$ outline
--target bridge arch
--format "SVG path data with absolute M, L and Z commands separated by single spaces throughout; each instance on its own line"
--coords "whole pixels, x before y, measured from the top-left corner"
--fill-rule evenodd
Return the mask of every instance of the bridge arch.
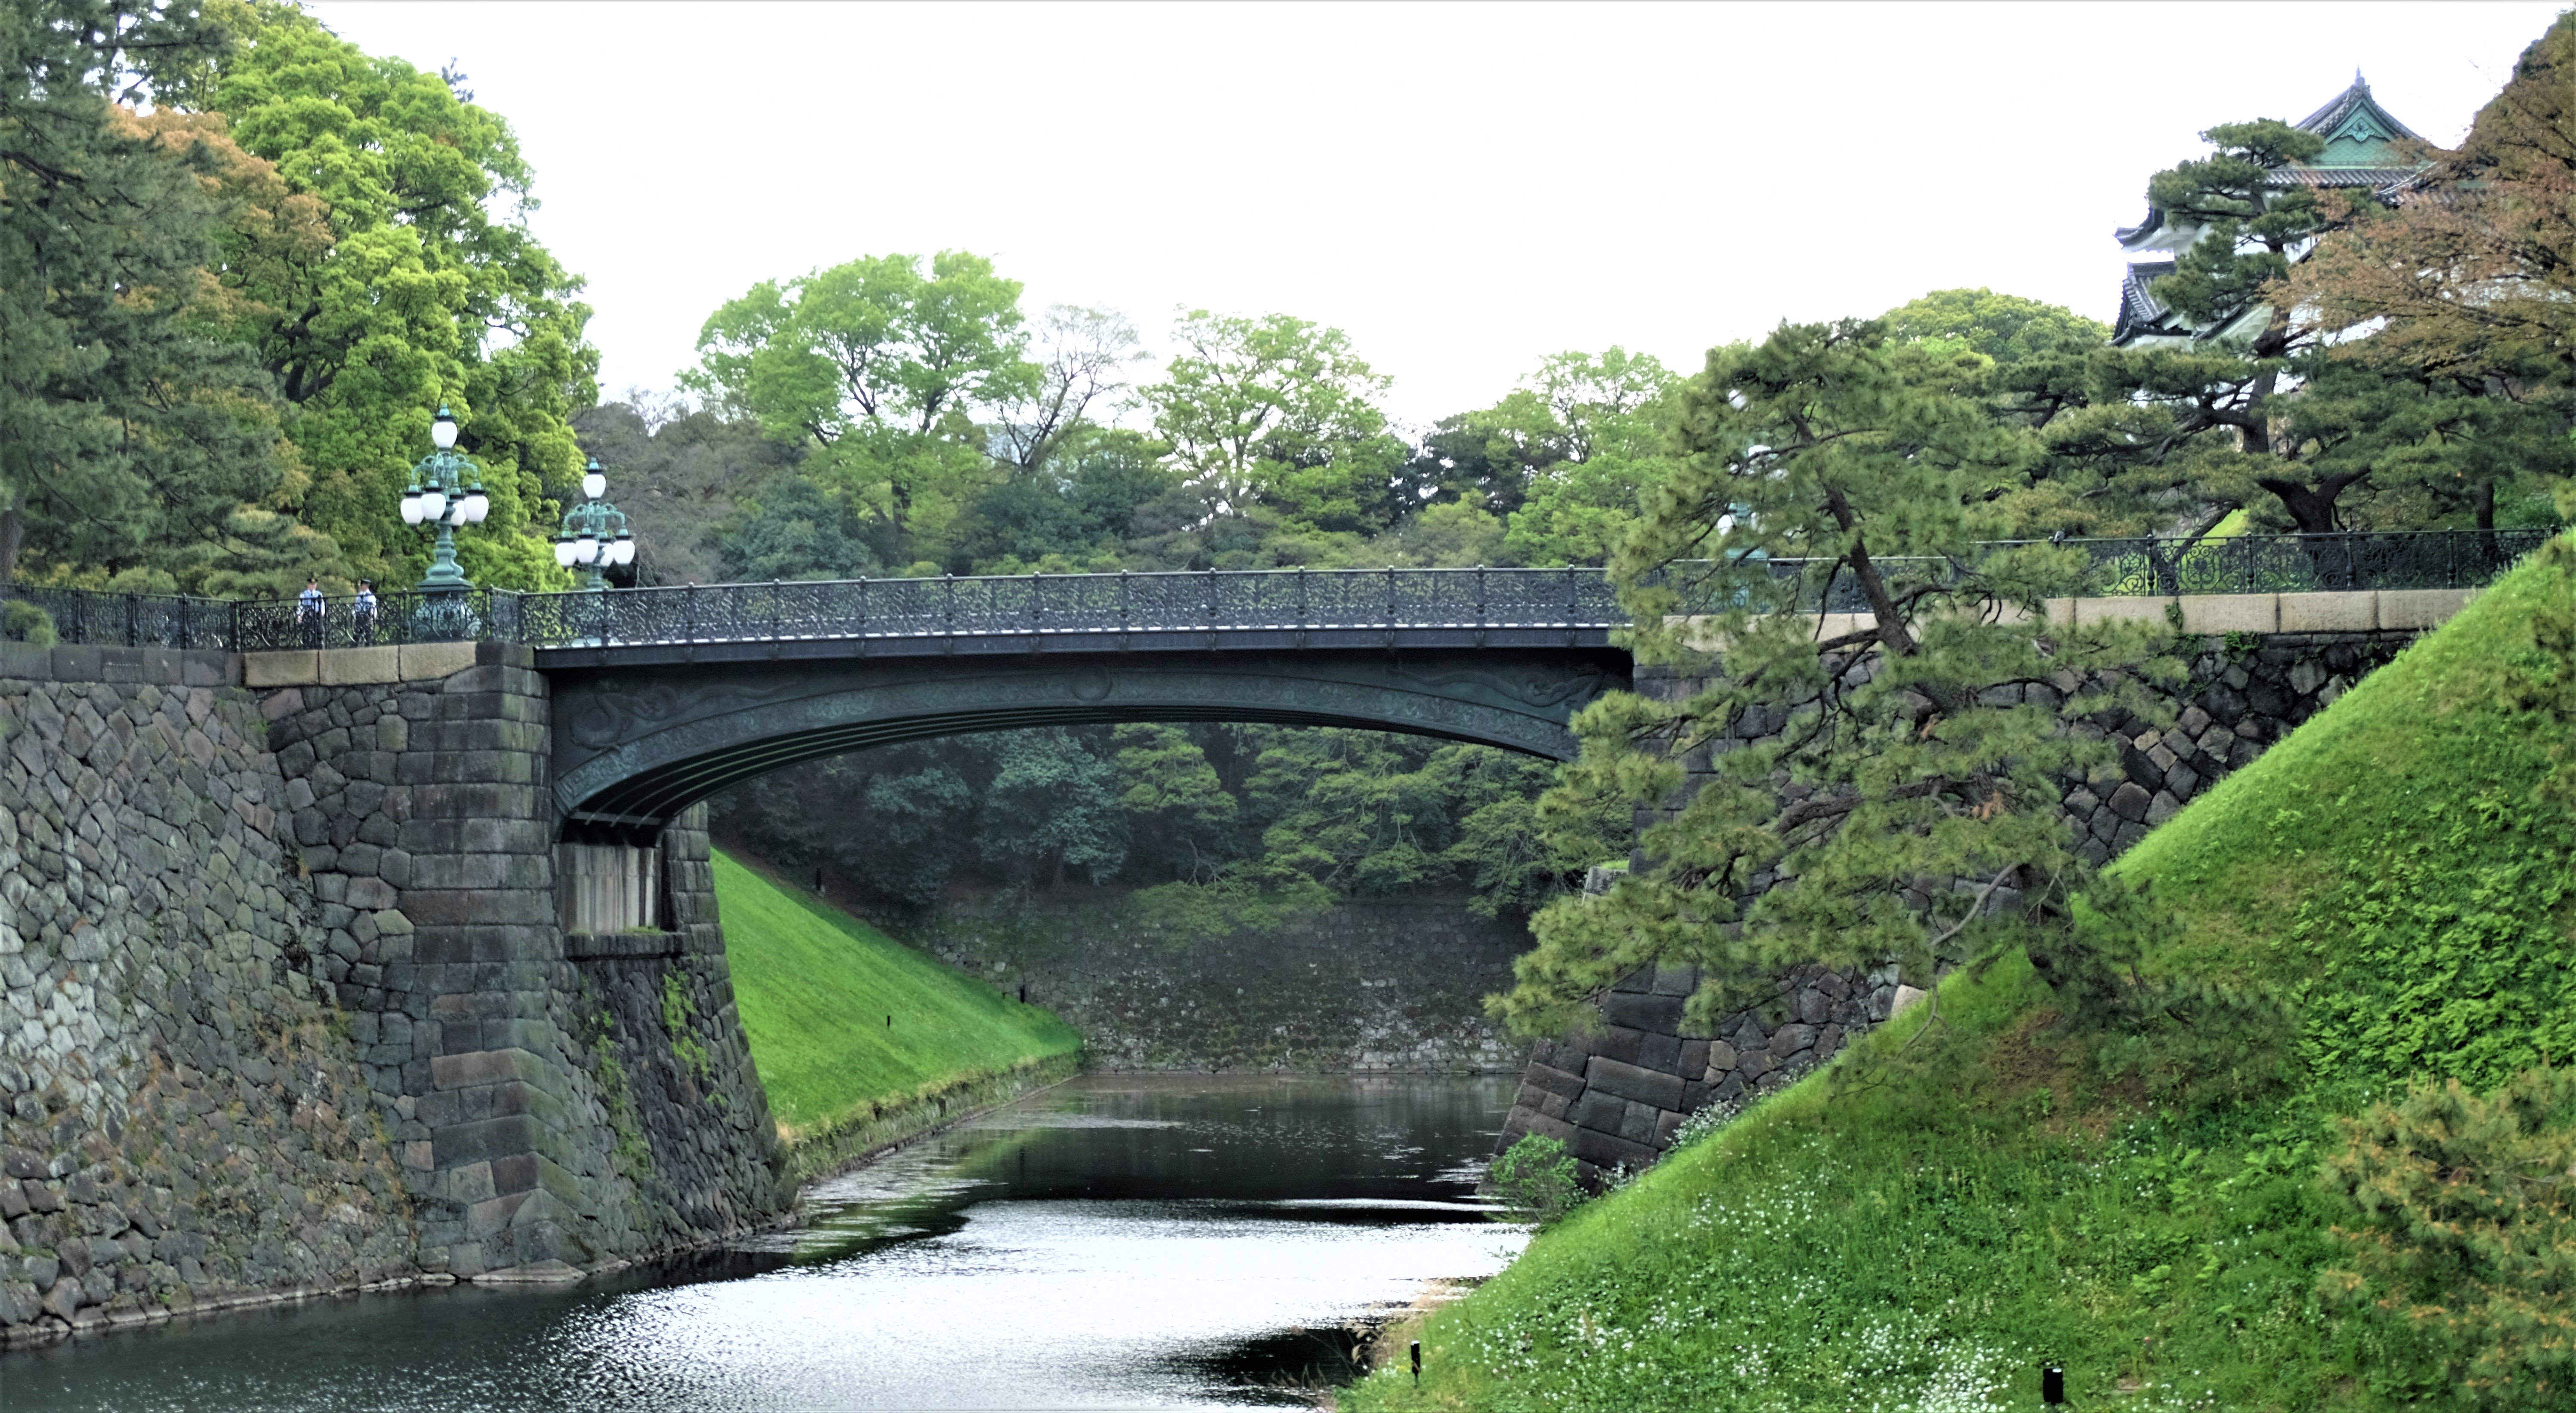
M 607 662 L 594 666 L 552 665 L 554 801 L 567 832 L 648 835 L 689 805 L 732 784 L 807 760 L 927 737 L 1048 725 L 1222 720 L 1361 727 L 1465 741 L 1553 759 L 1571 759 L 1577 748 L 1567 722 L 1584 704 L 1631 681 L 1628 654 L 1599 643 L 1407 650 L 1317 647 L 1283 651 L 1169 650 L 764 659 L 726 662 Z

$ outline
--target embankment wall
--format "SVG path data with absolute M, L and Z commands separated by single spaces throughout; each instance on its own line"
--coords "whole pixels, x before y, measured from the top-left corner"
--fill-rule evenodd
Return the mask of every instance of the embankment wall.
M 421 1279 L 560 1280 L 774 1222 L 793 1204 L 784 1161 L 733 1007 L 701 812 L 662 832 L 666 919 L 657 931 L 588 938 L 557 927 L 545 681 L 521 650 L 465 643 L 242 658 L 155 649 L 0 646 L 0 1102 L 0 1217 L 0 1328 L 12 1342 L 235 1301 Z
M 1481 1012 L 1482 997 L 1510 986 L 1512 959 L 1530 944 L 1520 920 L 1478 918 L 1460 897 L 1352 902 L 1266 930 L 1208 933 L 1144 925 L 1114 897 L 1082 902 L 962 900 L 928 915 L 885 919 L 884 924 L 933 953 L 1008 990 L 1027 985 L 1029 1001 L 1052 1009 L 1084 1034 L 1091 1068 L 1118 1071 L 1222 1071 L 1474 1073 L 1520 1069 L 1529 1046 L 1509 1039 Z

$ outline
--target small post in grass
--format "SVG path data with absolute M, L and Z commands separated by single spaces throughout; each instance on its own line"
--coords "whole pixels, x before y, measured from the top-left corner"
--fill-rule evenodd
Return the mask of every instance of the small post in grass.
M 1419 1340 L 1410 1342 L 1410 1362 L 1414 1383 L 1419 1386 L 1422 1369 L 1422 1348 Z
M 2053 1363 L 2042 1365 L 2042 1396 L 2044 1405 L 2059 1406 L 2065 1404 L 2064 1376 L 2062 1368 Z

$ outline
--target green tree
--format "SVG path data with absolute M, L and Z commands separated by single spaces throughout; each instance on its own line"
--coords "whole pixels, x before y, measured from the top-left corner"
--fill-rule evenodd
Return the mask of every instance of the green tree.
M 1674 444 L 1684 457 L 1614 561 L 1641 661 L 1685 667 L 1704 684 L 1676 702 L 1613 693 L 1576 718 L 1585 752 L 1552 802 L 1572 814 L 1617 796 L 1647 808 L 1671 804 L 1685 755 L 1707 751 L 1714 775 L 1641 839 L 1649 862 L 1600 899 L 1563 899 L 1533 919 L 1538 942 L 1497 1011 L 1527 1027 L 1563 1024 L 1573 1006 L 1648 961 L 1700 963 L 1714 976 L 1692 1004 L 1704 1013 L 1724 1008 L 1729 986 L 1805 962 L 1844 967 L 1893 959 L 1920 978 L 2022 931 L 2043 971 L 2058 956 L 2087 867 L 2058 811 L 2063 783 L 2111 765 L 2109 749 L 2075 729 L 2080 718 L 2115 706 L 2151 716 L 2140 679 L 2173 674 L 2143 626 L 2035 627 L 2040 601 L 2075 570 L 2074 555 L 2044 547 L 1993 550 L 1992 491 L 2022 475 L 2036 450 L 2027 432 L 1993 416 L 1985 400 L 1991 364 L 1975 353 L 1889 343 L 1881 323 L 1783 326 L 1760 346 L 1717 348 L 1680 397 Z M 1846 584 L 1869 613 L 1850 618 L 1821 617 L 1813 605 Z M 1748 741 L 1737 734 L 1749 721 L 1777 727 Z M 2088 687 L 2104 669 L 2120 669 L 2115 687 Z
M 2196 235 L 2153 291 L 2201 331 L 2187 347 L 2145 347 L 2097 360 L 2088 401 L 2095 418 L 2128 433 L 2122 442 L 2092 441 L 2111 483 L 2147 499 L 2170 490 L 2189 502 L 2203 528 L 2237 507 L 2303 532 L 2437 523 L 2456 512 L 2492 528 L 2496 490 L 2526 467 L 2542 479 L 2562 474 L 2567 460 L 2553 435 L 2565 423 L 2565 408 L 2508 371 L 2413 357 L 2414 340 L 2361 326 L 2372 299 L 2323 299 L 2325 274 L 2294 279 L 2294 267 L 2312 246 L 2349 280 L 2380 290 L 2396 277 L 2379 268 L 2360 276 L 2348 251 L 2355 226 L 2380 227 L 2359 203 L 2328 199 L 2309 184 L 2273 185 L 2278 169 L 2314 158 L 2324 140 L 2276 120 L 2211 128 L 2212 153 L 2155 175 L 2148 199 L 2166 220 Z M 2397 251 L 2381 251 L 2370 263 L 2389 267 Z
M 1198 883 L 1213 882 L 1234 854 L 1228 839 L 1236 817 L 1236 805 L 1201 746 L 1179 727 L 1142 723 L 1120 725 L 1113 731 L 1121 806 L 1126 813 L 1136 857 L 1163 860 L 1177 880 Z
M 629 515 L 637 543 L 634 582 L 649 585 L 715 583 L 728 579 L 727 558 L 744 558 L 731 542 L 742 528 L 741 502 L 761 499 L 802 461 L 802 447 L 762 435 L 755 426 L 632 389 L 624 399 L 576 414 L 574 425 L 586 449 L 603 463 L 613 480 L 615 501 Z
M 718 545 L 727 578 L 735 582 L 773 580 L 831 580 L 857 578 L 871 568 L 867 547 L 853 532 L 852 517 L 826 490 L 804 477 L 791 474 L 774 479 Z
M 286 429 L 312 482 L 300 505 L 305 523 L 330 535 L 364 573 L 395 583 L 426 568 L 429 545 L 397 517 L 407 467 L 427 450 L 428 421 L 443 400 L 463 423 L 459 446 L 480 465 L 493 507 L 486 523 L 458 539 L 459 558 L 477 582 L 535 590 L 570 582 L 551 557 L 547 486 L 570 486 L 583 463 L 568 418 L 596 401 L 596 352 L 583 340 L 588 308 L 572 299 L 581 286 L 528 232 L 532 177 L 508 123 L 460 96 L 450 76 L 422 72 L 397 59 L 372 57 L 281 0 L 208 0 L 208 12 L 242 37 L 238 47 L 173 84 L 165 97 L 178 110 L 224 113 L 239 148 L 274 165 L 289 192 L 316 200 L 329 214 L 327 252 L 298 229 L 237 228 L 221 270 L 235 334 L 253 346 L 294 408 Z
M 1981 288 L 1936 290 L 1882 315 L 1893 343 L 1946 341 L 2007 366 L 2071 351 L 2082 352 L 2106 345 L 2111 329 L 2060 306 Z
M 2313 308 L 2330 328 L 2372 328 L 2368 337 L 2338 340 L 2320 361 L 2396 376 L 2422 385 L 2414 420 L 2448 425 L 2406 441 L 2399 475 L 2416 483 L 2434 516 L 2463 513 L 2477 527 L 2544 517 L 2553 491 L 2561 516 L 2576 516 L 2576 479 L 2565 431 L 2576 418 L 2576 173 L 2576 14 L 2563 14 L 2522 54 L 2504 91 L 2483 108 L 2458 151 L 2429 153 L 2434 165 L 2394 204 L 2338 192 L 2325 197 L 2334 231 L 2292 270 L 2278 299 L 2291 307 Z
M 784 282 L 765 281 L 710 315 L 698 340 L 701 362 L 683 383 L 776 436 L 809 442 L 806 471 L 872 523 L 877 554 L 888 565 L 909 565 L 931 552 L 990 469 L 976 415 L 986 407 L 1018 407 L 1043 389 L 1043 369 L 1027 360 L 1019 282 L 1000 278 L 985 257 L 949 250 L 926 261 L 912 254 L 865 257 Z
M 977 573 L 1020 573 L 1036 568 L 1057 572 L 1173 567 L 1157 561 L 1139 536 L 1138 510 L 1179 489 L 1179 475 L 1161 461 L 1159 444 L 1129 429 L 1082 426 L 1055 440 L 1035 466 L 1008 465 L 1001 477 L 980 491 L 950 534 L 958 551 Z
M 172 570 L 226 562 L 223 550 L 237 509 L 264 504 L 284 485 L 274 388 L 255 362 L 210 319 L 204 274 L 217 260 L 226 212 L 215 192 L 221 155 L 204 144 L 166 144 L 116 102 L 151 92 L 174 71 L 221 53 L 224 35 L 185 5 L 70 4 L 10 8 L 0 19 L 10 62 L 0 70 L 0 427 L 0 581 L 16 576 L 22 548 L 53 572 L 157 588 L 174 585 Z
M 976 844 L 984 865 L 1016 883 L 1063 883 L 1069 871 L 1078 871 L 1097 884 L 1115 875 L 1126 860 L 1127 843 L 1117 767 L 1086 749 L 1061 728 L 1040 728 L 1006 734 L 995 747 L 998 767 L 984 793 Z
M 1648 498 L 1671 472 L 1662 425 L 1680 381 L 1650 355 L 1630 354 L 1616 346 L 1597 356 L 1571 352 L 1554 355 L 1492 410 L 1468 416 L 1467 425 L 1486 431 L 1488 456 L 1525 467 L 1520 505 L 1509 514 L 1508 545 L 1517 562 L 1539 565 L 1604 564 L 1639 516 Z
M 1176 465 L 1185 473 L 1209 515 L 1249 521 L 1260 508 L 1313 530 L 1348 533 L 1384 529 L 1399 513 L 1393 492 L 1408 449 L 1390 431 L 1378 402 L 1391 383 L 1356 355 L 1345 333 L 1286 315 L 1220 316 L 1199 309 L 1185 314 L 1173 327 L 1173 340 L 1180 348 L 1161 381 L 1143 388 L 1140 395 Z

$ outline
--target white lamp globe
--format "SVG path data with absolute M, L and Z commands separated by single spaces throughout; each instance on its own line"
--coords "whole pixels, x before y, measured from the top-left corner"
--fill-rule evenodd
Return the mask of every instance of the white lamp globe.
M 488 497 L 483 493 L 478 491 L 467 494 L 461 505 L 462 517 L 466 523 L 475 524 L 481 523 L 486 519 L 489 509 Z
M 635 546 L 630 536 L 620 536 L 613 544 L 614 557 L 612 562 L 619 565 L 629 564 L 634 560 Z
M 441 451 L 452 449 L 458 437 L 458 426 L 451 413 L 446 407 L 442 406 L 433 422 L 431 433 L 434 445 Z
M 558 540 L 554 546 L 554 555 L 559 565 L 568 568 L 574 563 L 575 544 L 568 540 Z
M 422 497 L 415 492 L 405 496 L 401 503 L 401 518 L 406 525 L 418 525 L 423 519 Z
M 435 522 L 445 513 L 447 506 L 447 497 L 442 489 L 433 487 L 423 490 L 421 497 L 421 517 L 424 522 Z
M 598 499 L 605 494 L 605 476 L 599 471 L 595 469 L 586 473 L 582 478 L 581 487 L 585 496 L 590 499 Z
M 574 541 L 574 561 L 581 564 L 590 564 L 597 561 L 600 547 L 599 542 L 595 536 L 590 534 L 583 534 Z

